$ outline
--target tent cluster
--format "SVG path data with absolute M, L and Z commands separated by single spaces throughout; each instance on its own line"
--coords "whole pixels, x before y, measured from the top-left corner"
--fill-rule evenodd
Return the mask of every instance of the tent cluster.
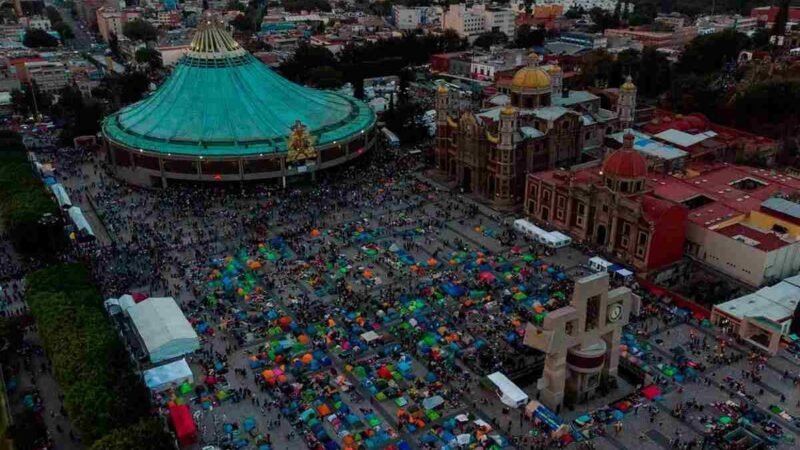
M 229 295 L 234 294 L 239 297 L 249 301 L 254 294 L 260 294 L 262 289 L 258 284 L 256 271 L 262 267 L 262 261 L 252 258 L 243 248 L 236 256 L 228 256 L 224 258 L 212 259 L 211 268 L 207 285 L 208 289 L 212 292 L 206 299 L 211 306 L 216 305 L 223 293 Z
M 492 450 L 498 450 L 509 446 L 508 441 L 495 431 L 490 424 L 478 418 L 465 414 L 460 414 L 452 418 L 445 420 L 440 424 L 433 425 L 430 430 L 423 435 L 420 440 L 424 444 L 437 448 L 452 450 L 463 448 L 480 448 Z

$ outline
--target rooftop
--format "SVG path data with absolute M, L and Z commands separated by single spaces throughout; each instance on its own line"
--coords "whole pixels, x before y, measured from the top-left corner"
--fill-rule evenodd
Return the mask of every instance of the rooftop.
M 683 203 L 702 195 L 709 200 L 689 211 L 689 220 L 698 224 L 710 227 L 718 225 L 722 221 L 760 209 L 763 202 L 780 193 L 789 194 L 800 190 L 800 179 L 787 175 L 752 167 L 723 164 L 715 166 L 689 166 L 686 176 L 665 176 L 651 179 L 649 184 L 657 196 L 677 203 Z
M 775 233 L 765 231 L 739 223 L 735 224 L 716 229 L 716 231 L 723 235 L 744 243 L 749 246 L 768 252 L 781 248 L 792 243 L 781 238 Z
M 782 323 L 791 319 L 800 299 L 800 275 L 783 280 L 772 286 L 763 288 L 755 292 L 715 306 L 713 307 L 741 320 L 746 317 L 755 318 L 763 318 L 776 323 Z
M 216 20 L 205 18 L 194 37 L 188 53 L 182 57 L 169 79 L 152 95 L 109 116 L 103 121 L 103 132 L 111 141 L 126 147 L 150 152 L 196 156 L 235 156 L 285 152 L 288 133 L 298 120 L 302 122 L 316 140 L 316 145 L 321 146 L 346 140 L 358 135 L 375 123 L 375 115 L 365 103 L 337 93 L 317 90 L 295 84 L 281 77 L 242 48 Z
M 631 133 L 635 136 L 633 148 L 648 157 L 665 160 L 674 160 L 686 157 L 687 152 L 654 140 L 649 135 L 631 129 Z M 624 132 L 620 132 L 608 136 L 621 144 L 623 141 Z

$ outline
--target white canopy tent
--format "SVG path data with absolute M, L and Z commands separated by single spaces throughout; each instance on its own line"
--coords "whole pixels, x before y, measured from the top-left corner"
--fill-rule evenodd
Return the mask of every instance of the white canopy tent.
M 570 245 L 572 241 L 570 237 L 558 231 L 549 232 L 549 237 L 546 238 L 546 244 L 551 247 L 555 248 L 559 248 L 566 247 Z
M 71 201 L 67 193 L 62 184 L 57 183 L 50 186 L 50 187 L 60 207 L 64 208 L 68 208 L 72 206 Z
M 180 357 L 200 349 L 199 337 L 173 298 L 169 297 L 163 298 L 150 298 L 128 308 L 127 312 L 148 353 L 151 362 L 155 363 Z
M 152 391 L 157 392 L 165 390 L 171 387 L 176 387 L 186 382 L 193 383 L 193 374 L 186 360 L 185 358 L 150 369 L 143 372 L 143 376 L 146 386 Z
M 542 229 L 530 222 L 524 219 L 516 219 L 513 224 L 513 228 L 518 231 L 539 242 L 544 243 L 546 239 L 550 236 L 550 233 Z
M 89 236 L 94 236 L 94 233 L 88 221 L 85 217 L 80 208 L 75 206 L 73 206 L 68 209 L 68 213 L 71 219 L 78 231 L 82 232 Z
M 527 404 L 529 400 L 528 395 L 502 373 L 500 372 L 494 372 L 486 377 L 497 387 L 501 402 L 510 407 L 517 408 Z

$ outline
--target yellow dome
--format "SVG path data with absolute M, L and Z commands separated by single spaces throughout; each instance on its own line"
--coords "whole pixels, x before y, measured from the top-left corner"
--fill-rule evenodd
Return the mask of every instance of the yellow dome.
M 512 115 L 516 113 L 516 109 L 512 106 L 508 105 L 509 106 L 505 106 L 501 111 L 501 114 L 506 115 Z
M 550 88 L 551 84 L 550 76 L 548 75 L 546 71 L 538 67 L 526 67 L 519 70 L 514 76 L 511 83 L 512 88 L 525 89 L 539 89 Z
M 560 67 L 557 63 L 553 63 L 548 66 L 548 73 L 553 74 L 559 73 L 561 72 L 561 68 Z
M 621 85 L 620 89 L 625 92 L 632 92 L 636 90 L 636 86 L 633 84 L 632 79 L 629 75 L 626 79 L 625 83 Z
M 446 93 L 448 92 L 448 88 L 443 84 L 440 84 L 437 88 L 437 92 L 440 93 Z

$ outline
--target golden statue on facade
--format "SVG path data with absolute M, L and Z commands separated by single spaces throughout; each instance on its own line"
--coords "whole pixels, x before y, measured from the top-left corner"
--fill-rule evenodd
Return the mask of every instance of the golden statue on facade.
M 286 162 L 294 162 L 317 158 L 317 151 L 314 146 L 315 139 L 309 132 L 306 126 L 298 120 L 292 128 L 292 133 L 288 136 L 287 143 L 287 153 Z

